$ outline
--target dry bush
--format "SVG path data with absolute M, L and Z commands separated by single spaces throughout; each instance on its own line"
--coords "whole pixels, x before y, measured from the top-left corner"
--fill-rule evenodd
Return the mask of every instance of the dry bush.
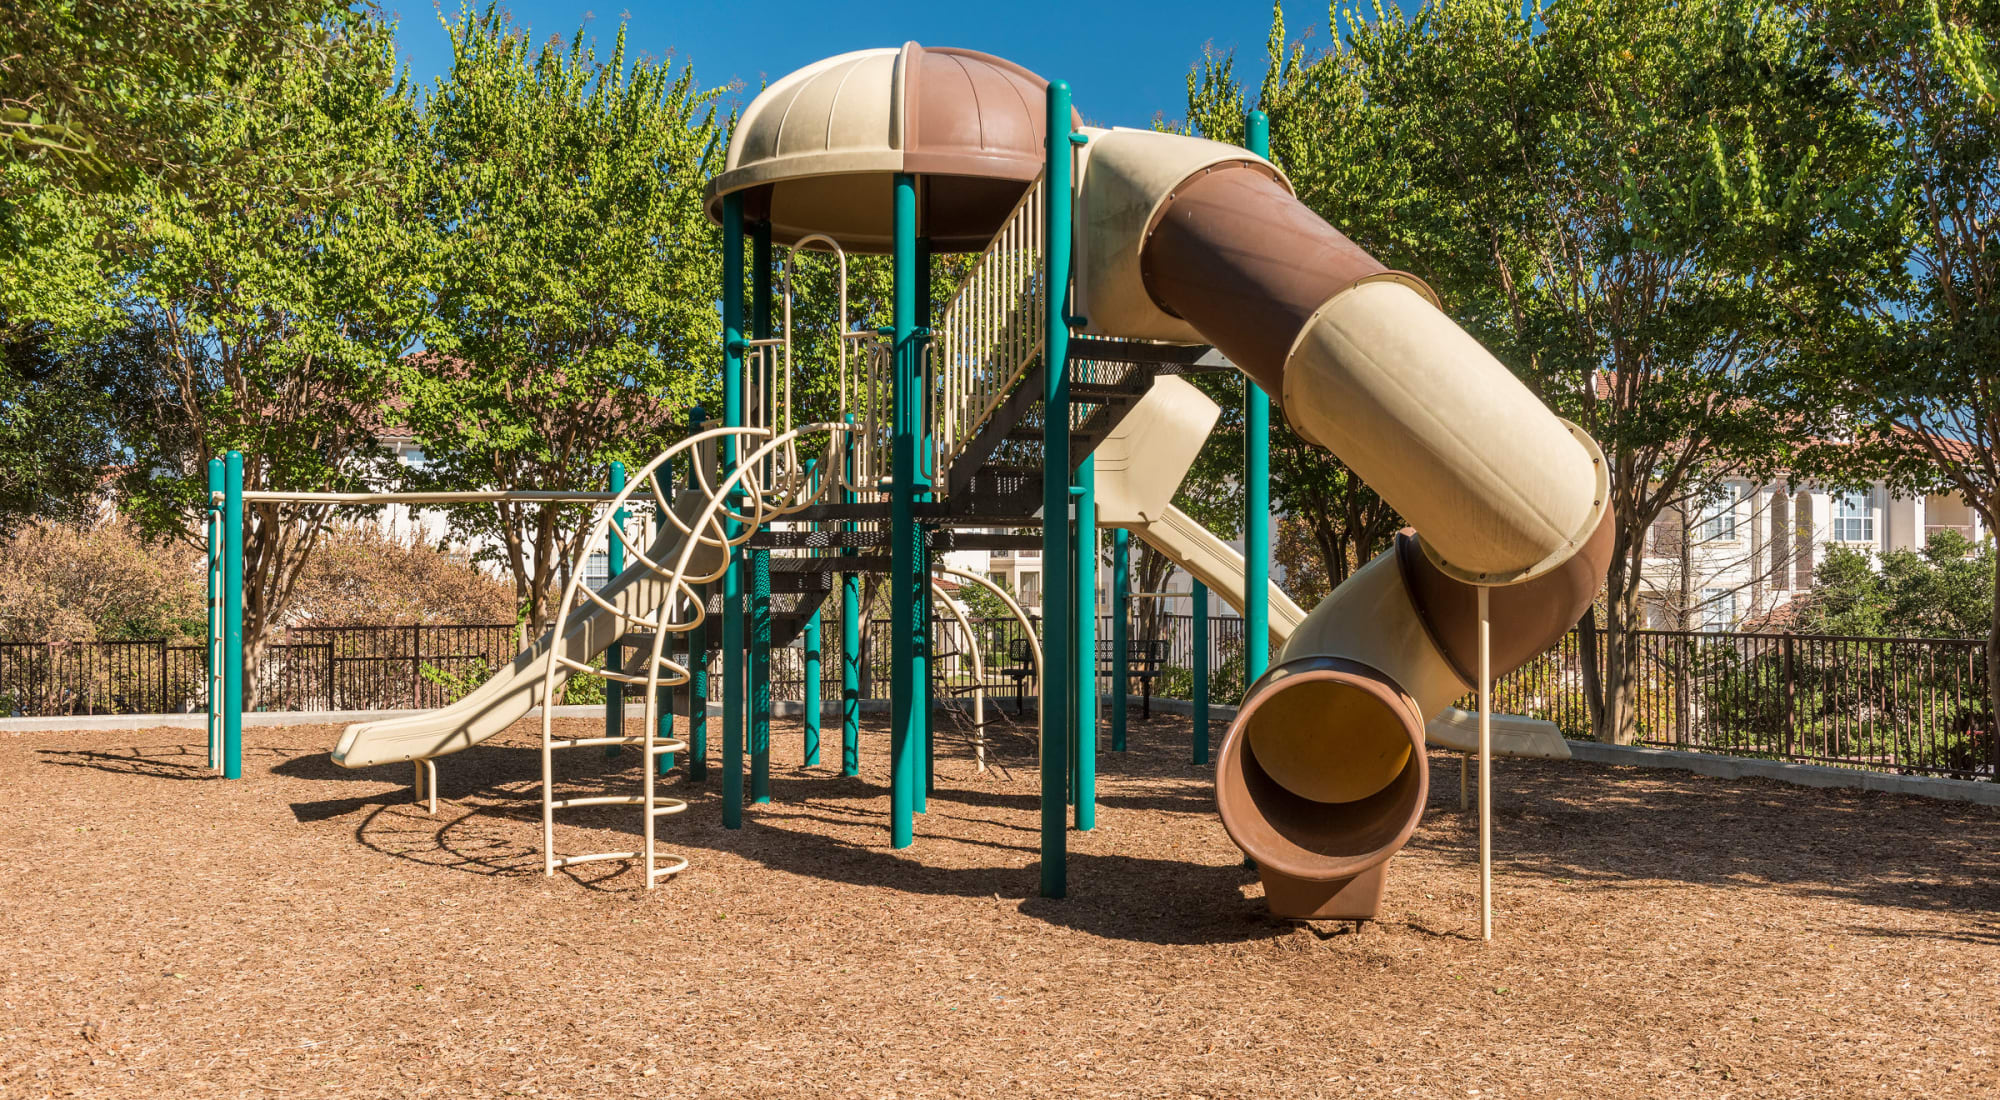
M 476 567 L 466 553 L 391 534 L 376 523 L 341 524 L 328 531 L 300 579 L 287 616 L 291 624 L 316 626 L 511 623 L 516 619 L 512 588 Z
M 128 521 L 120 518 L 84 528 L 45 520 L 28 525 L 0 546 L 0 640 L 56 642 L 132 639 L 200 639 L 205 627 L 205 585 L 201 553 L 185 544 L 143 541 Z

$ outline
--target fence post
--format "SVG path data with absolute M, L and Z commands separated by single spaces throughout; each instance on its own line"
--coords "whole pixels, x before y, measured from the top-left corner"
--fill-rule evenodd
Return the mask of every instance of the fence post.
M 1200 767 L 1209 764 L 1209 599 L 1207 585 L 1195 579 L 1190 586 L 1193 604 L 1191 633 L 1192 695 L 1192 763 Z
M 1789 758 L 1795 755 L 1796 696 L 1796 674 L 1794 636 L 1788 632 L 1782 636 L 1782 674 L 1784 678 L 1784 755 Z
M 421 624 L 412 624 L 411 661 L 412 678 L 411 683 L 411 709 L 422 709 L 422 699 Z M 331 661 L 329 661 L 329 695 L 331 695 Z
M 223 773 L 227 780 L 241 777 L 241 733 L 244 667 L 243 638 L 243 457 L 240 451 L 230 450 L 227 454 L 225 470 L 224 543 L 224 581 L 225 661 Z

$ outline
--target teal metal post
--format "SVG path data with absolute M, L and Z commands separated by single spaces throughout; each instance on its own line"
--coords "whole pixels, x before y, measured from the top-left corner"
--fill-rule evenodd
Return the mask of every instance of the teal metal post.
M 722 584 L 723 742 L 722 750 L 723 826 L 732 830 L 742 826 L 743 789 L 745 635 L 744 606 L 744 564 L 739 549 L 729 552 Z M 741 196 L 739 192 L 723 198 L 723 320 L 725 351 L 723 370 L 724 409 L 723 422 L 726 427 L 744 426 L 743 246 Z M 735 471 L 740 456 L 737 436 L 723 437 L 720 477 L 725 480 Z M 735 538 L 741 526 L 734 520 L 725 522 L 729 538 Z
M 607 678 L 605 684 L 605 737 L 623 736 L 624 702 L 624 684 Z M 607 577 L 615 578 L 624 571 L 624 546 L 616 531 L 610 531 L 607 547 Z M 611 673 L 623 673 L 624 640 L 622 636 L 614 638 L 605 653 L 605 670 Z M 609 469 L 608 488 L 613 494 L 625 488 L 627 476 L 623 461 L 613 460 Z M 612 523 L 622 530 L 628 519 L 627 512 L 621 508 L 613 516 Z M 605 749 L 606 759 L 616 758 L 623 749 L 617 745 L 608 745 Z
M 225 464 L 221 458 L 212 458 L 208 464 L 208 482 L 209 496 L 204 508 L 205 536 L 207 547 L 207 603 L 208 629 L 205 639 L 204 671 L 207 678 L 205 688 L 208 736 L 208 766 L 212 769 L 220 769 L 223 738 L 223 695 L 221 674 L 224 666 L 223 647 L 219 640 L 223 627 L 223 505 L 215 497 L 225 492 Z
M 750 752 L 751 765 L 750 798 L 753 804 L 771 802 L 770 760 L 772 708 L 771 665 L 772 634 L 771 565 L 769 549 L 751 550 Z M 751 283 L 753 338 L 766 340 L 772 336 L 771 301 L 771 224 L 766 220 L 754 223 Z M 775 425 L 771 410 L 776 358 L 767 349 L 760 359 L 759 385 L 766 416 Z
M 1192 763 L 1199 766 L 1209 764 L 1209 596 L 1207 586 L 1196 579 L 1191 586 L 1192 606 Z
M 929 525 L 919 525 L 917 602 L 921 617 L 915 676 L 921 697 L 915 716 L 923 757 L 922 769 L 912 802 L 916 812 L 927 813 L 929 796 L 935 785 L 934 697 L 933 692 L 935 602 L 930 587 L 933 558 Z M 935 500 L 932 488 L 933 465 L 936 459 L 931 412 L 935 405 L 927 398 L 934 392 L 928 356 L 923 354 L 929 343 L 932 303 L 932 253 L 928 238 L 917 239 L 915 285 L 917 336 L 918 417 L 920 434 L 916 475 L 917 500 Z
M 1043 463 L 1045 473 L 1043 549 L 1043 673 L 1039 704 L 1041 789 L 1040 894 L 1058 899 L 1066 895 L 1068 765 L 1070 757 L 1071 590 L 1067 522 L 1071 506 L 1068 481 L 1069 431 L 1068 292 L 1071 270 L 1072 95 L 1067 82 L 1056 80 L 1048 84 L 1046 98 L 1044 297 L 1045 341 Z
M 1075 705 L 1074 776 L 1075 828 L 1086 831 L 1094 828 L 1099 699 L 1097 584 L 1098 572 L 1098 536 L 1095 513 L 1094 480 L 1094 456 L 1086 456 L 1078 465 L 1072 494 L 1075 504 L 1072 617 L 1076 665 L 1073 678 Z
M 1113 579 L 1110 597 L 1113 653 L 1111 707 L 1112 750 L 1122 752 L 1127 750 L 1128 694 L 1130 680 L 1129 657 L 1130 532 L 1120 527 L 1113 532 Z
M 657 716 L 654 735 L 657 740 L 672 739 L 675 724 L 673 710 L 675 695 L 673 688 L 661 687 L 656 690 L 655 705 Z M 658 472 L 663 496 L 670 506 L 675 499 L 672 465 L 671 461 L 662 465 Z M 675 764 L 675 753 L 662 753 L 657 756 L 657 774 L 662 777 L 669 775 Z M 670 521 L 665 514 L 656 514 L 654 544 L 670 529 Z M 669 636 L 664 655 L 670 657 L 673 638 Z M 658 552 L 649 550 L 649 557 Z M 663 621 L 669 616 L 662 616 Z
M 840 575 L 840 774 L 847 777 L 862 774 L 862 575 L 849 570 Z M 848 484 L 854 483 L 854 436 L 849 433 L 844 462 Z M 841 504 L 854 504 L 854 491 L 843 487 L 839 496 Z M 843 520 L 839 530 L 854 533 L 854 520 Z M 847 546 L 840 551 L 841 558 L 853 558 L 854 548 Z M 854 424 L 854 415 L 850 411 L 847 424 Z
M 859 717 L 861 633 L 860 611 L 861 575 L 852 571 L 842 574 L 841 607 L 842 728 L 842 776 L 859 776 Z M 847 481 L 851 484 L 854 474 L 854 459 L 852 437 L 850 432 L 843 461 Z M 856 497 L 852 490 L 844 488 L 840 491 L 842 503 L 852 504 Z M 842 531 L 851 533 L 857 529 L 854 521 L 842 521 Z M 850 546 L 841 550 L 844 557 L 855 557 L 856 550 Z M 851 425 L 855 418 L 850 413 L 844 418 Z
M 708 705 L 710 695 L 708 625 L 705 621 L 688 633 L 690 681 L 688 687 L 689 709 L 689 759 L 688 780 L 702 783 L 707 779 L 708 756 Z M 696 587 L 696 597 L 706 609 L 710 591 L 709 584 Z
M 928 691 L 919 676 L 923 610 L 922 537 L 914 516 L 922 403 L 919 392 L 919 353 L 916 332 L 917 251 L 916 228 L 916 182 L 913 174 L 897 173 L 893 182 L 893 292 L 892 329 L 894 429 L 892 438 L 891 535 L 891 633 L 891 846 L 901 849 L 912 844 L 923 697 Z
M 1245 377 L 1244 520 L 1244 647 L 1247 684 L 1256 682 L 1269 665 L 1268 596 L 1271 547 L 1269 489 L 1270 401 L 1264 391 Z M 1246 123 L 1246 148 L 1260 156 L 1269 156 L 1268 115 L 1260 110 L 1250 112 Z
M 225 471 L 224 542 L 224 711 L 223 774 L 225 779 L 240 779 L 242 766 L 242 715 L 244 696 L 243 586 L 244 574 L 244 509 L 243 504 L 244 462 L 240 451 L 227 451 Z
M 805 622 L 802 639 L 804 675 L 803 701 L 804 713 L 804 743 L 803 764 L 809 767 L 818 766 L 820 759 L 821 719 L 822 693 L 820 680 L 822 673 L 821 646 L 821 610 L 816 606 Z
M 705 616 L 701 625 L 688 632 L 687 649 L 690 680 L 688 686 L 689 757 L 688 780 L 696 782 L 705 781 L 707 774 L 707 708 L 710 689 L 708 671 L 708 644 L 709 630 Z M 691 412 L 688 430 L 690 435 L 698 433 L 706 419 L 705 409 L 697 405 Z M 700 458 L 691 450 L 687 456 L 689 464 L 688 485 L 692 488 L 700 483 L 693 466 Z M 696 586 L 695 596 L 705 613 L 709 592 L 709 585 Z

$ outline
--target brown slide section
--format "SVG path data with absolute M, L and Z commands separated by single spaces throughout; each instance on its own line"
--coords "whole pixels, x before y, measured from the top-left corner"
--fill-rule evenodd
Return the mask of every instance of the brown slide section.
M 1385 266 L 1294 198 L 1285 180 L 1267 162 L 1192 139 L 1117 133 L 1098 142 L 1085 173 L 1091 309 L 1160 339 L 1184 322 L 1275 398 L 1294 431 L 1334 452 L 1415 525 L 1308 614 L 1265 675 L 1250 687 L 1219 753 L 1216 796 L 1225 828 L 1258 867 L 1272 912 L 1287 917 L 1369 919 L 1377 912 L 1388 862 L 1421 820 L 1427 789 L 1425 722 L 1472 688 L 1476 672 L 1478 591 L 1489 590 L 1495 676 L 1524 664 L 1571 628 L 1601 586 L 1610 547 L 1608 473 L 1594 441 L 1550 412 L 1512 373 L 1444 314 L 1421 281 Z

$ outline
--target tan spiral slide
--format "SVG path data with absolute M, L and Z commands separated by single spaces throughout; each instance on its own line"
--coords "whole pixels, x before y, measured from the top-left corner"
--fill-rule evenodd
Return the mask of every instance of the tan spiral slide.
M 1421 280 L 1388 269 L 1297 201 L 1281 172 L 1240 148 L 1175 134 L 1092 130 L 1079 168 L 1077 306 L 1092 331 L 1125 338 L 1211 343 L 1275 399 L 1294 432 L 1332 451 L 1410 521 L 1414 528 L 1299 621 L 1265 675 L 1251 687 L 1218 755 L 1218 804 L 1229 835 L 1256 863 L 1273 913 L 1296 917 L 1366 918 L 1376 913 L 1387 863 L 1413 833 L 1428 796 L 1425 723 L 1470 689 L 1476 669 L 1478 588 L 1490 588 L 1493 675 L 1501 675 L 1539 653 L 1577 621 L 1601 583 L 1610 550 L 1607 468 L 1593 440 L 1553 414 L 1503 365 L 1445 315 Z M 1240 563 L 1184 537 L 1183 524 L 1144 491 L 1123 497 L 1099 487 L 1104 522 L 1177 543 L 1197 575 L 1241 604 Z M 1139 417 L 1123 458 L 1143 452 L 1151 463 L 1180 446 L 1187 429 L 1150 427 Z M 1099 477 L 1125 469 L 1113 440 L 1099 456 Z M 1170 401 L 1161 416 L 1201 418 L 1192 402 Z M 1289 601 L 1273 601 L 1273 635 L 1287 618 Z

